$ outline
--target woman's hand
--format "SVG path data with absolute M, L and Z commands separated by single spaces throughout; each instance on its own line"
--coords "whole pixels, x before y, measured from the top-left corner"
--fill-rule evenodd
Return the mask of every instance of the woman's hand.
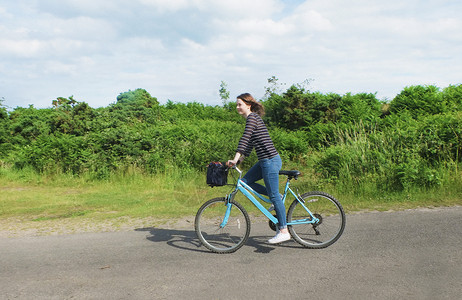
M 237 152 L 233 160 L 228 160 L 226 164 L 227 164 L 228 167 L 232 167 L 242 162 L 245 158 L 246 157 L 242 155 L 238 152 Z
M 226 164 L 228 167 L 232 167 L 236 165 L 237 163 L 237 161 L 233 160 L 228 160 Z

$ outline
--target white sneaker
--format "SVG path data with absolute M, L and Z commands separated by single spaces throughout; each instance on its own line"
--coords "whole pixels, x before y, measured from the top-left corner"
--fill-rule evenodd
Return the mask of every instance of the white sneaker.
M 268 240 L 268 243 L 271 244 L 276 244 L 281 243 L 287 241 L 291 239 L 290 233 L 283 233 L 279 232 L 272 238 Z

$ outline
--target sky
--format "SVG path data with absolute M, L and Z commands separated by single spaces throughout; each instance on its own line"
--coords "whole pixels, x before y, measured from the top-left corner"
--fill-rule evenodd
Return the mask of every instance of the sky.
M 222 105 L 219 93 L 220 83 L 225 82 L 232 101 L 241 93 L 248 92 L 260 99 L 264 96 L 269 77 L 276 76 L 282 92 L 293 84 L 309 83 L 304 85 L 308 91 L 326 93 L 375 93 L 378 99 L 390 101 L 408 85 L 435 85 L 441 88 L 462 83 L 462 0 L 251 0 L 0 0 L 0 101 L 10 109 L 32 105 L 38 108 L 50 107 L 53 99 L 70 96 L 95 108 L 107 106 L 115 102 L 120 93 L 139 88 L 145 89 L 162 104 L 170 100 L 174 102 L 198 102 L 208 105 Z

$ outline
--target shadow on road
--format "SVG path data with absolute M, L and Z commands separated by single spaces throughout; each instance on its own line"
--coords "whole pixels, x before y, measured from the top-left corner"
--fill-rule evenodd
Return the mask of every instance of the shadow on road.
M 169 229 L 165 229 L 150 227 L 145 228 L 139 228 L 134 231 L 146 231 L 151 234 L 146 239 L 152 242 L 164 242 L 170 246 L 183 250 L 207 253 L 213 253 L 201 245 L 201 243 L 197 237 L 195 231 L 191 230 Z M 291 242 L 278 245 L 270 245 L 265 241 L 269 238 L 266 236 L 250 236 L 246 243 L 243 247 L 251 247 L 255 248 L 255 253 L 269 253 L 277 247 L 300 248 Z
M 148 231 L 151 235 L 147 237 L 147 240 L 154 242 L 164 242 L 171 246 L 179 249 L 192 251 L 203 252 L 208 252 L 206 248 L 201 247 L 201 243 L 197 238 L 195 232 L 191 230 L 167 229 L 156 228 L 152 227 L 144 228 L 135 229 L 135 231 Z

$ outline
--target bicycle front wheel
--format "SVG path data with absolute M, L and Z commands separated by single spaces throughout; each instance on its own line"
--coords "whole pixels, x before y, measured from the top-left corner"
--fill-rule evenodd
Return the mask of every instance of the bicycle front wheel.
M 230 253 L 234 252 L 244 245 L 248 238 L 250 233 L 250 219 L 245 209 L 237 202 L 231 200 L 231 210 L 228 220 L 224 222 L 224 218 L 227 210 L 226 200 L 223 196 L 222 198 L 215 198 L 208 201 L 201 206 L 196 215 L 195 222 L 195 229 L 197 237 L 206 248 L 217 253 Z
M 297 225 L 291 225 L 287 227 L 295 241 L 307 248 L 325 248 L 337 241 L 343 233 L 345 225 L 345 214 L 341 205 L 333 196 L 323 192 L 308 192 L 301 196 L 303 205 L 296 199 L 289 208 L 287 215 L 287 219 L 288 223 L 292 222 Z M 316 222 L 307 224 L 306 221 L 312 221 L 314 216 L 317 220 Z M 301 224 L 297 224 L 297 220 Z

